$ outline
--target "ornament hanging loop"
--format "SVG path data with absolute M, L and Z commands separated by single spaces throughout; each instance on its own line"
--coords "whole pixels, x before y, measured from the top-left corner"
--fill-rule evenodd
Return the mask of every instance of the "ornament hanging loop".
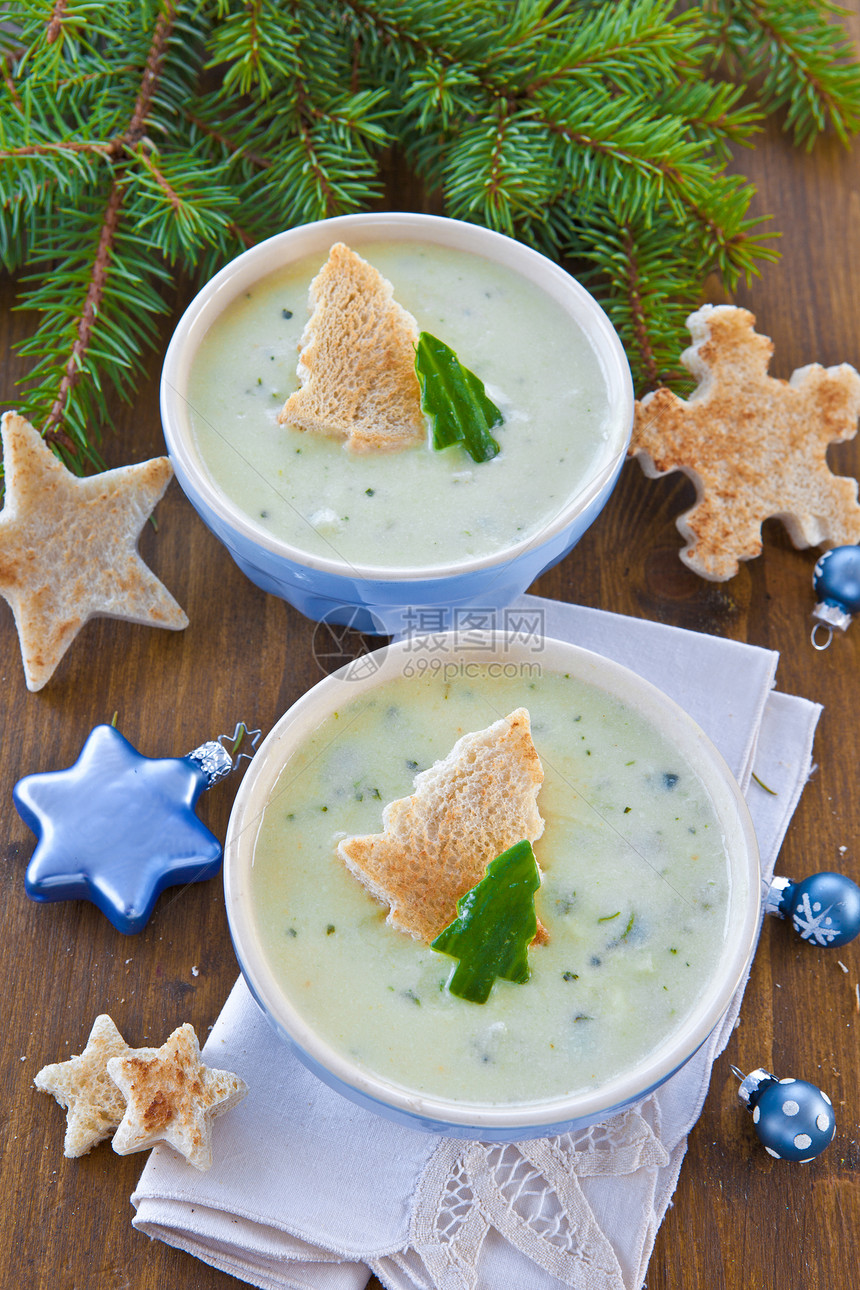
M 831 643 L 833 638 L 833 629 L 820 622 L 816 622 L 812 628 L 811 637 L 811 643 L 814 649 L 818 651 L 823 651 L 827 649 Z M 823 639 L 819 639 L 819 633 L 824 633 Z
M 261 729 L 250 729 L 245 722 L 237 722 L 232 735 L 220 734 L 217 741 L 223 748 L 225 742 L 231 745 L 229 752 L 231 756 L 235 758 L 237 763 L 243 759 L 251 760 L 261 736 Z M 246 740 L 250 743 L 251 752 L 238 751 Z

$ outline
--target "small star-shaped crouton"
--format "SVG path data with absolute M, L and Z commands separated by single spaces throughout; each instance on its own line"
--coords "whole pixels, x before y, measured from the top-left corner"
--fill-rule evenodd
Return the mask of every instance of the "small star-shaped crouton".
M 107 616 L 177 630 L 187 626 L 187 617 L 171 595 L 142 561 L 136 549 L 139 533 L 174 473 L 166 456 L 78 479 L 59 461 L 32 426 L 18 414 L 6 412 L 1 419 L 6 495 L 0 518 L 0 593 L 12 607 L 19 636 L 27 688 L 34 692 L 46 684 L 81 627 L 93 616 Z
M 96 1017 L 84 1053 L 66 1061 L 46 1066 L 37 1073 L 34 1082 L 38 1089 L 52 1094 L 60 1105 L 67 1109 L 67 1125 L 64 1144 L 65 1157 L 74 1158 L 86 1154 L 94 1146 L 112 1134 L 122 1119 L 125 1109 L 125 1097 L 107 1073 L 107 1062 L 122 1055 L 130 1050 L 109 1015 L 103 1014 Z
M 663 387 L 637 402 L 630 454 L 638 457 L 645 473 L 653 478 L 679 469 L 690 477 L 697 489 L 697 504 L 677 520 L 677 528 L 688 541 L 680 557 L 693 571 L 710 580 L 726 580 L 738 572 L 739 562 L 761 554 L 761 522 L 772 516 L 781 518 L 796 548 L 822 544 L 849 545 L 860 542 L 860 510 L 857 480 L 833 475 L 825 461 L 828 444 L 854 438 L 860 413 L 860 376 L 848 363 L 827 369 L 815 364 L 796 370 L 788 382 L 768 376 L 767 369 L 773 349 L 770 339 L 754 331 L 755 316 L 737 306 L 704 306 L 686 320 L 694 343 L 680 358 L 700 383 L 687 402 Z
M 535 802 L 543 780 L 543 768 L 531 737 L 529 712 L 521 707 L 482 731 L 464 734 L 446 757 L 415 777 L 413 795 L 388 803 L 382 814 L 383 833 L 343 838 L 338 845 L 338 854 L 350 870 L 376 898 L 390 906 L 389 924 L 429 944 L 457 915 L 457 901 L 483 878 L 490 863 L 518 841 L 535 842 L 545 827 Z M 538 940 L 547 940 L 546 930 L 538 923 Z
M 227 1071 L 207 1068 L 201 1061 L 198 1043 L 193 1027 L 187 1023 L 175 1030 L 161 1047 L 134 1049 L 108 1062 L 108 1073 L 128 1100 L 125 1113 L 113 1139 L 113 1150 L 123 1155 L 147 1149 L 162 1141 L 168 1143 L 184 1156 L 189 1163 L 200 1170 L 207 1170 L 212 1162 L 211 1130 L 214 1118 L 231 1108 L 245 1096 L 248 1086 L 239 1076 Z

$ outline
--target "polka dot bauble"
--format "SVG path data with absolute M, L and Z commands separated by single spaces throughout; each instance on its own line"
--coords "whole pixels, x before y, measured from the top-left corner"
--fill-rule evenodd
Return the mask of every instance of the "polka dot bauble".
M 743 1079 L 738 1095 L 751 1111 L 757 1134 L 770 1155 L 775 1158 L 806 1163 L 817 1157 L 829 1144 L 835 1132 L 835 1118 L 830 1098 L 816 1086 L 806 1081 L 792 1078 L 777 1079 L 766 1071 L 758 1070 Z

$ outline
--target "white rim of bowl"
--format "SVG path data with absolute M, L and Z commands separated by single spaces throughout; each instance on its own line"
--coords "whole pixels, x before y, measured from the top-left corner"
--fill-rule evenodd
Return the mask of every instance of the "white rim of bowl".
M 570 643 L 545 637 L 540 655 L 503 633 L 486 634 L 486 647 L 462 649 L 456 648 L 456 632 L 402 641 L 377 652 L 385 657 L 370 677 L 349 678 L 366 660 L 366 655 L 316 684 L 281 717 L 258 750 L 236 795 L 224 847 L 224 882 L 228 919 L 237 955 L 250 988 L 276 1028 L 344 1085 L 398 1112 L 475 1130 L 530 1129 L 599 1116 L 646 1094 L 687 1061 L 718 1024 L 749 967 L 757 939 L 761 901 L 761 879 L 757 840 L 747 806 L 729 767 L 709 738 L 685 711 L 658 688 L 621 665 Z M 675 742 L 706 785 L 734 854 L 724 950 L 719 968 L 693 1010 L 663 1048 L 595 1089 L 512 1106 L 454 1101 L 413 1091 L 356 1066 L 319 1036 L 277 985 L 259 943 L 253 915 L 250 882 L 254 847 L 262 813 L 286 761 L 282 748 L 294 748 L 340 705 L 402 674 L 403 661 L 424 641 L 438 654 L 449 645 L 451 662 L 498 662 L 503 641 L 505 661 L 522 662 L 540 659 L 550 672 L 569 672 L 633 706 L 666 737 Z
M 162 425 L 169 454 L 193 480 L 195 490 L 205 505 L 226 519 L 242 538 L 298 565 L 331 574 L 374 581 L 424 581 L 441 579 L 506 564 L 552 540 L 610 485 L 625 459 L 632 429 L 634 395 L 628 360 L 615 329 L 601 306 L 575 278 L 542 254 L 509 237 L 478 225 L 439 216 L 403 212 L 351 214 L 297 226 L 268 238 L 229 262 L 201 289 L 182 316 L 171 339 L 162 369 L 160 399 Z M 378 566 L 314 555 L 277 537 L 259 526 L 217 486 L 196 446 L 186 412 L 189 360 L 218 313 L 247 287 L 296 258 L 325 247 L 327 241 L 349 236 L 350 231 L 358 231 L 360 241 L 389 237 L 393 240 L 421 240 L 471 252 L 502 264 L 541 287 L 584 328 L 609 389 L 618 391 L 617 443 L 608 446 L 609 458 L 594 477 L 539 533 L 488 556 L 436 565 L 404 567 Z M 269 264 L 270 256 L 284 250 L 279 266 Z

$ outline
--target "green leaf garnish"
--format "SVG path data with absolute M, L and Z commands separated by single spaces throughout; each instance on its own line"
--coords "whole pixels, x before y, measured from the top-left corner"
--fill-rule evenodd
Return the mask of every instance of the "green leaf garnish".
M 524 840 L 515 844 L 488 865 L 485 877 L 458 900 L 458 917 L 435 938 L 430 948 L 460 960 L 447 987 L 451 993 L 474 1003 L 486 1003 L 497 976 L 519 984 L 529 980 L 528 947 L 536 935 L 537 923 L 534 907 L 534 893 L 540 885 L 540 878 L 531 844 Z
M 489 431 L 503 421 L 501 412 L 486 394 L 483 382 L 461 363 L 452 349 L 432 335 L 421 331 L 416 347 L 415 370 L 420 384 L 422 411 L 431 418 L 434 449 L 439 450 L 460 442 L 476 462 L 489 461 L 499 453 L 500 447 Z

